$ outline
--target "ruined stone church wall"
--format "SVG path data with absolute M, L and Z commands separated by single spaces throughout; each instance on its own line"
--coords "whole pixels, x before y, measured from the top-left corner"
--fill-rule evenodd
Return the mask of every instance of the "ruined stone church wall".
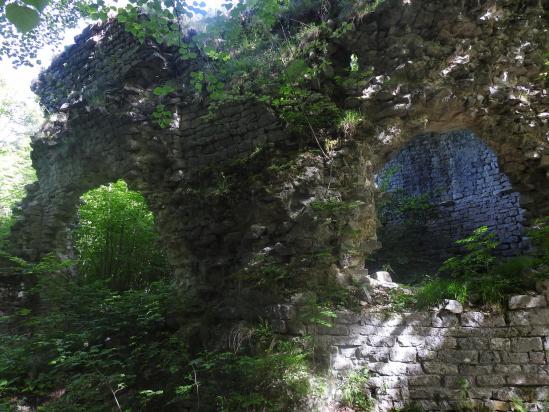
M 379 245 L 377 232 L 375 176 L 392 156 L 416 135 L 469 129 L 495 153 L 501 171 L 509 176 L 513 190 L 519 193 L 526 220 L 549 213 L 548 99 L 542 46 L 548 44 L 544 4 L 537 1 L 386 0 L 377 11 L 353 22 L 353 29 L 328 47 L 335 70 L 324 72 L 320 89 L 346 110 L 358 110 L 365 120 L 354 136 L 342 138 L 328 160 L 318 154 L 316 142 L 292 134 L 271 109 L 254 101 L 244 101 L 218 108 L 209 117 L 207 104 L 193 96 L 189 73 L 202 63 L 181 62 L 172 51 L 148 41 L 140 45 L 113 23 L 90 29 L 41 76 L 34 89 L 53 116 L 33 142 L 33 163 L 39 176 L 17 213 L 12 238 L 15 253 L 34 261 L 49 251 L 64 252 L 66 228 L 74 217 L 80 195 L 98 185 L 121 178 L 144 195 L 153 213 L 180 283 L 193 290 L 203 291 L 202 300 L 218 310 L 218 317 L 228 322 L 257 317 L 272 296 L 248 299 L 234 275 L 251 266 L 259 258 L 288 270 L 289 279 L 298 283 L 300 270 L 346 279 L 365 275 L 364 261 Z M 423 383 L 450 382 L 463 373 L 480 385 L 485 368 L 500 379 L 489 390 L 526 386 L 509 379 L 530 373 L 540 378 L 531 385 L 546 390 L 546 357 L 541 364 L 540 338 L 546 337 L 546 307 L 512 310 L 508 315 L 491 317 L 472 314 L 413 314 L 397 317 L 396 324 L 384 326 L 376 315 L 338 318 L 337 331 L 324 332 L 328 346 L 337 349 L 338 359 L 350 366 L 368 365 L 380 378 L 388 364 L 406 378 L 406 387 L 379 385 L 397 393 L 423 393 L 408 382 L 407 368 L 429 377 Z M 334 74 L 348 69 L 351 55 L 355 53 L 361 70 L 372 68 L 371 75 L 350 84 L 339 85 Z M 171 125 L 163 130 L 153 122 L 152 114 L 159 103 L 173 113 Z M 183 87 L 166 97 L 154 96 L 153 89 L 171 79 Z M 448 337 L 448 349 L 429 349 L 431 336 Z M 325 204 L 342 206 L 344 213 L 329 217 L 321 210 Z M 388 337 L 393 346 L 375 346 L 375 335 Z M 441 395 L 455 396 L 456 387 L 441 386 Z M 510 322 L 523 313 L 525 325 Z M 473 349 L 470 363 L 459 357 Z M 413 327 L 414 333 L 393 335 L 392 330 L 408 331 Z M 515 363 L 502 356 L 506 352 L 520 360 Z M 425 369 L 431 362 L 442 369 Z M 492 360 L 481 353 L 497 353 Z M 532 344 L 527 350 L 520 339 Z
M 367 309 L 360 313 L 340 312 L 331 327 L 306 326 L 301 322 L 303 307 L 298 303 L 281 304 L 272 308 L 273 322 L 279 333 L 291 336 L 311 333 L 318 351 L 324 351 L 326 357 L 331 401 L 339 398 L 347 376 L 354 370 L 368 369 L 370 376 L 366 390 L 375 400 L 375 411 L 384 412 L 412 404 L 420 405 L 425 411 L 456 411 L 467 402 L 496 411 L 508 411 L 514 398 L 522 400 L 529 411 L 545 411 L 549 400 L 549 308 L 547 303 L 549 285 L 540 283 L 538 294 L 513 296 L 509 299 L 508 308 L 496 313 L 462 308 L 455 300 L 432 311 L 396 312 L 385 309 Z M 335 407 L 329 403 L 323 407 L 329 411 Z

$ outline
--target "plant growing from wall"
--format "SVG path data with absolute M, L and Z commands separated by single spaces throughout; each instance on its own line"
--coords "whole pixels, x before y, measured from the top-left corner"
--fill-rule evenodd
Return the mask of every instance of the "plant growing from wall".
M 173 115 L 171 111 L 167 109 L 167 107 L 163 104 L 158 104 L 152 114 L 153 122 L 161 128 L 167 128 L 171 125 L 172 121 L 172 117 Z
M 348 138 L 353 136 L 356 132 L 358 125 L 364 120 L 360 113 L 356 111 L 349 110 L 345 111 L 339 123 L 339 129 L 343 132 L 344 136 Z
M 341 391 L 341 404 L 352 408 L 356 411 L 365 412 L 371 411 L 374 405 L 373 399 L 368 392 L 367 386 L 370 376 L 369 371 L 365 368 L 350 372 L 348 376 L 345 377 L 340 389 Z
M 435 206 L 431 201 L 432 196 L 431 193 L 409 194 L 403 189 L 398 189 L 386 193 L 378 203 L 378 215 L 382 224 L 386 224 L 389 220 L 394 221 L 401 221 L 405 225 L 423 225 L 430 219 L 435 218 L 437 214 Z
M 403 309 L 408 306 L 414 306 L 424 308 L 440 303 L 445 299 L 454 299 L 466 304 L 470 300 L 486 304 L 502 304 L 507 294 L 516 293 L 522 293 L 534 287 L 536 280 L 549 278 L 549 273 L 543 258 L 544 254 L 543 249 L 546 238 L 544 234 L 546 226 L 542 224 L 537 224 L 530 230 L 531 236 L 539 246 L 535 255 L 525 255 L 504 259 L 499 259 L 494 255 L 494 251 L 498 245 L 494 235 L 485 226 L 477 229 L 469 236 L 455 243 L 464 248 L 463 254 L 454 256 L 446 260 L 441 266 L 436 274 L 425 276 L 416 287 L 412 286 L 413 294 L 394 292 L 393 300 L 395 307 Z
M 536 255 L 535 256 L 539 257 L 546 266 L 549 265 L 549 217 L 536 219 L 533 223 L 531 227 L 527 233 L 528 237 L 532 240 L 533 245 L 536 249 L 532 252 Z

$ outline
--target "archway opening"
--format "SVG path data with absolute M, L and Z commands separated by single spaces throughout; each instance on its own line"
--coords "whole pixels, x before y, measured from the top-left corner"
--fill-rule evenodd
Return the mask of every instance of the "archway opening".
M 455 242 L 469 235 L 479 227 L 486 226 L 490 232 L 494 233 L 499 244 L 495 252 L 502 257 L 515 255 L 525 248 L 522 225 L 524 212 L 519 203 L 519 194 L 513 191 L 509 178 L 500 171 L 495 153 L 470 131 L 462 130 L 439 134 L 426 134 L 415 137 L 389 160 L 376 177 L 376 183 L 380 191 L 377 207 L 379 223 L 378 238 L 382 246 L 367 265 L 369 269 L 391 271 L 398 280 L 412 280 L 415 276 L 435 271 L 446 258 L 461 252 Z
M 170 271 L 165 252 L 159 241 L 159 234 L 156 229 L 154 216 L 140 192 L 130 190 L 122 179 L 113 183 L 100 186 L 85 193 L 81 198 L 81 203 L 77 213 L 78 222 L 72 233 L 77 264 L 78 275 L 88 280 L 104 280 L 114 289 L 123 290 L 134 288 L 142 288 L 151 282 L 166 276 Z

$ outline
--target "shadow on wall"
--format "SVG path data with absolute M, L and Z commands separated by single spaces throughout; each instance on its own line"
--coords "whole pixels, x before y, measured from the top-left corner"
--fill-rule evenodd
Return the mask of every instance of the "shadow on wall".
M 382 246 L 367 266 L 372 270 L 384 269 L 393 271 L 398 279 L 435 270 L 448 257 L 459 252 L 454 242 L 469 235 L 477 227 L 486 226 L 496 235 L 499 242 L 497 253 L 502 256 L 513 256 L 526 247 L 522 234 L 523 211 L 519 204 L 519 194 L 513 191 L 508 177 L 500 171 L 496 155 L 478 138 L 470 131 L 463 130 L 440 134 L 427 134 L 418 136 L 405 146 L 388 162 L 376 177 L 376 183 L 380 191 L 377 207 L 379 220 L 378 237 Z

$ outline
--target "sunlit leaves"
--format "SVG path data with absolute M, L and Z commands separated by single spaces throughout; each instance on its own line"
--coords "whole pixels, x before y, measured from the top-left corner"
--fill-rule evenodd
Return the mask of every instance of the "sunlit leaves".
M 153 93 L 157 96 L 165 96 L 176 90 L 174 87 L 168 84 L 165 84 L 167 85 L 160 86 L 153 89 Z
M 35 28 L 40 22 L 40 17 L 38 12 L 34 9 L 26 6 L 22 6 L 14 3 L 9 3 L 11 4 L 6 5 L 5 10 L 6 18 L 16 27 L 19 32 L 24 33 L 28 32 Z
M 35 8 L 37 11 L 42 12 L 45 8 L 49 2 L 49 0 L 21 0 L 25 3 Z
M 154 218 L 141 194 L 129 190 L 125 182 L 119 181 L 107 186 L 102 186 L 85 194 L 83 198 L 84 202 L 79 211 L 80 223 L 75 233 L 75 237 L 80 273 L 88 279 L 108 280 L 111 286 L 120 289 L 141 286 L 147 281 L 166 272 L 164 256 L 157 243 L 158 235 L 154 228 Z
M 37 60 L 37 52 L 45 46 L 54 46 L 59 45 L 64 35 L 65 30 L 76 26 L 81 16 L 80 8 L 82 1 L 56 0 L 30 0 L 23 2 L 23 0 L 8 0 L 6 7 L 0 6 L 0 31 L 1 35 L 0 48 L 0 58 L 7 58 L 16 66 L 24 65 L 31 66 L 36 63 L 40 64 Z M 12 7 L 17 5 L 19 8 Z

